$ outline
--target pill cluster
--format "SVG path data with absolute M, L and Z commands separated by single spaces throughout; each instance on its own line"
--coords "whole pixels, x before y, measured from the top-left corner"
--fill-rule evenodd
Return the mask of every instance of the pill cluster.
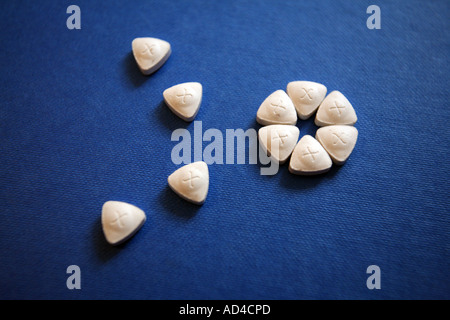
M 313 175 L 327 172 L 331 167 L 333 162 L 338 165 L 342 165 L 349 157 L 356 143 L 358 132 L 353 125 L 357 122 L 357 117 L 353 107 L 345 96 L 338 91 L 334 91 L 326 96 L 327 88 L 319 83 L 308 81 L 292 81 L 287 86 L 287 93 L 282 90 L 278 90 L 269 95 L 259 107 L 256 117 L 257 122 L 263 126 L 258 132 L 258 137 L 260 144 L 269 156 L 280 164 L 285 163 L 290 155 L 289 170 L 292 174 L 305 175 Z M 316 133 L 315 138 L 309 135 L 305 135 L 298 141 L 300 130 L 296 127 L 297 119 L 305 120 L 312 116 L 316 111 L 315 124 L 320 127 Z
M 262 126 L 258 132 L 258 138 L 261 146 L 272 159 L 280 164 L 286 163 L 290 156 L 289 171 L 295 174 L 308 175 L 324 173 L 330 169 L 333 162 L 338 165 L 342 165 L 350 155 L 356 143 L 358 132 L 353 126 L 358 121 L 353 107 L 342 93 L 335 91 L 326 96 L 327 89 L 323 84 L 307 81 L 296 81 L 288 83 L 286 92 L 279 89 L 267 97 L 258 109 L 256 119 Z M 111 245 L 118 245 L 132 237 L 142 226 L 147 219 L 144 211 L 128 203 L 116 201 L 107 201 L 103 206 L 101 219 L 103 231 L 106 239 Z M 201 160 L 179 168 L 168 177 L 168 186 L 181 198 L 198 205 L 203 204 L 207 196 L 209 187 L 209 172 L 207 164 Z M 162 93 L 166 105 L 175 115 L 188 122 L 193 121 L 197 114 L 201 105 L 203 89 L 199 82 L 187 82 L 172 86 Z M 168 42 L 155 38 L 137 38 L 132 41 L 132 51 L 140 71 L 145 75 L 150 75 L 160 68 L 171 55 L 171 47 Z M 316 112 L 315 125 L 320 126 L 315 137 L 306 135 L 298 141 L 301 132 L 296 125 L 298 118 L 305 121 Z

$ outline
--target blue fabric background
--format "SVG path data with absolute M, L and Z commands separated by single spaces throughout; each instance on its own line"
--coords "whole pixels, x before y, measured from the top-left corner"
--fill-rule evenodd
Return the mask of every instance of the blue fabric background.
M 1 1 L 0 6 L 0 95 L 1 101 L 0 116 L 0 299 L 450 299 L 449 202 L 449 35 L 450 1 L 236 1 L 75 1 Z M 284 165 L 276 176 L 260 176 L 259 165 L 210 165 L 210 190 L 205 204 L 199 208 L 180 199 L 167 187 L 166 176 L 179 167 L 171 162 L 171 132 L 179 127 L 193 131 L 193 125 L 176 118 L 162 102 L 163 89 L 185 81 L 201 81 L 204 91 L 202 106 L 196 119 L 203 121 L 203 129 L 259 129 L 254 116 L 265 96 L 295 80 L 318 81 L 347 95 L 358 115 L 359 140 L 353 153 L 344 167 L 334 167 L 325 176 L 308 178 L 291 175 Z M 100 223 L 101 207 L 107 199 L 133 203 L 144 210 L 149 218 L 141 230 L 125 245 L 113 248 L 105 242 Z M 151 77 L 141 75 L 131 53 L 131 40 L 143 36 L 157 37 L 171 42 L 173 53 L 165 65 Z M 73 264 L 81 266 L 82 290 L 66 289 L 66 267 Z M 82 30 L 66 29 L 66 8 L 71 4 L 80 5 Z M 382 30 L 368 30 L 366 8 L 373 3 L 381 7 Z M 366 289 L 366 267 L 374 264 L 381 267 L 381 290 Z M 316 134 L 313 120 L 299 121 L 300 134 Z

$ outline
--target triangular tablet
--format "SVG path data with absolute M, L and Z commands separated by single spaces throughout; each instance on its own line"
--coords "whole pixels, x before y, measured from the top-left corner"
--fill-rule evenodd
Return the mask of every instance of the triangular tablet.
M 263 125 L 282 124 L 289 125 L 295 125 L 297 121 L 297 116 L 294 105 L 288 95 L 282 90 L 277 90 L 267 97 L 264 101 L 260 106 L 258 110 L 256 119 L 259 124 Z
M 336 125 L 338 124 L 343 125 L 352 125 L 356 123 L 357 117 L 355 112 L 352 106 L 348 100 L 341 92 L 337 91 L 333 91 L 325 98 L 319 107 L 316 114 L 315 123 L 317 126 Z
M 165 41 L 155 38 L 151 38 L 147 37 L 145 38 L 137 38 L 132 41 L 132 49 L 134 57 L 137 63 L 139 68 L 144 75 L 150 75 L 161 67 L 169 57 L 171 53 L 171 47 L 169 43 Z
M 309 135 L 304 135 L 300 140 L 296 146 L 291 156 L 289 167 L 289 171 L 292 173 L 302 175 L 309 175 L 320 174 L 326 172 L 330 169 L 332 165 L 332 161 L 330 157 L 326 151 L 318 141 Z
M 193 120 L 197 114 L 199 110 L 202 99 L 202 85 L 197 82 L 188 82 L 186 83 L 182 83 L 171 87 L 167 89 L 163 92 L 163 96 L 166 104 L 171 110 L 171 111 L 184 120 L 189 122 Z
M 205 200 L 208 192 L 209 184 L 209 173 L 207 164 L 201 160 L 184 166 L 178 169 L 168 177 L 168 183 L 171 189 L 182 198 L 197 205 L 201 205 Z
M 288 158 L 291 154 L 293 150 L 297 143 L 300 131 L 296 126 L 288 125 L 269 125 L 259 129 L 258 134 L 259 141 L 261 145 L 266 152 L 270 156 L 274 159 L 281 164 L 285 163 Z
M 342 165 L 348 158 L 352 152 L 356 143 L 358 135 L 358 131 L 355 127 L 351 126 L 343 125 L 333 125 L 324 127 L 318 129 L 316 133 L 316 138 L 322 145 L 328 153 L 332 159 L 334 163 L 338 165 Z
M 294 105 L 298 115 L 300 119 L 304 120 L 309 118 L 317 109 L 325 97 L 327 92 L 327 88 L 323 85 L 319 83 L 308 81 L 292 81 L 287 86 L 287 93 L 291 99 Z
M 115 245 L 122 243 L 134 235 L 142 226 L 146 220 L 146 217 L 144 211 L 128 203 L 116 201 L 108 201 L 103 204 L 101 220 L 103 231 L 106 239 L 110 244 Z

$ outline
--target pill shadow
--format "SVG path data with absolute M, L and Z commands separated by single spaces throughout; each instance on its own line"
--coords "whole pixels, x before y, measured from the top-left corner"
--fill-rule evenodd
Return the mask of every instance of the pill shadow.
M 181 128 L 187 128 L 191 123 L 185 121 L 181 119 L 172 112 L 163 100 L 156 106 L 156 114 L 159 122 L 163 124 L 171 133 L 176 129 Z M 155 116 L 155 112 L 149 112 L 148 116 L 151 120 Z
M 288 168 L 288 165 L 286 165 L 282 167 L 281 166 L 278 174 L 281 174 L 280 182 L 281 186 L 287 189 L 304 190 L 313 188 L 322 183 L 325 183 L 331 179 L 332 179 L 338 174 L 340 167 L 335 165 L 332 166 L 329 171 L 318 175 L 296 175 L 291 173 Z
M 263 125 L 261 125 L 261 124 L 257 122 L 256 117 L 255 117 L 251 123 L 249 127 L 249 128 L 253 128 L 254 129 L 258 132 L 261 127 L 262 129 Z
M 149 77 L 142 74 L 137 65 L 134 57 L 132 52 L 129 52 L 125 57 L 123 60 L 123 68 L 126 75 L 128 77 L 134 88 L 138 88 L 139 87 L 145 82 L 149 79 Z
M 97 220 L 93 224 L 91 230 L 91 236 L 95 252 L 98 259 L 103 263 L 104 263 L 110 260 L 120 253 L 122 249 L 126 246 L 128 241 L 132 241 L 132 238 L 125 242 L 117 246 L 113 246 L 107 242 L 105 237 L 103 233 L 101 221 L 101 216 L 96 219 Z
M 169 186 L 165 186 L 167 187 L 161 192 L 159 196 L 159 200 L 160 204 L 164 207 L 164 209 L 172 215 L 176 217 L 188 220 L 194 217 L 197 213 L 201 207 L 201 206 L 193 204 L 185 200 L 180 198 L 173 190 L 171 190 Z

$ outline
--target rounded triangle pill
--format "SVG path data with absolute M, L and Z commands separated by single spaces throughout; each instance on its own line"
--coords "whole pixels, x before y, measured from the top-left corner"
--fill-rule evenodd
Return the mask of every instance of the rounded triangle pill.
M 318 141 L 309 135 L 305 135 L 300 140 L 295 147 L 290 160 L 289 167 L 289 171 L 294 174 L 303 175 L 314 175 L 327 172 L 332 167 L 332 160 L 326 151 Z
M 345 96 L 341 92 L 337 91 L 333 91 L 326 97 L 320 105 L 318 109 L 316 114 L 315 123 L 317 126 L 338 125 L 354 125 L 357 121 L 357 117 L 354 108 Z
M 296 126 L 290 125 L 268 125 L 270 126 L 265 126 L 259 129 L 258 134 L 259 142 L 265 152 L 280 164 L 284 164 L 287 160 L 291 154 L 298 141 L 300 130 Z
M 195 118 L 199 110 L 201 103 L 203 90 L 202 85 L 198 82 L 187 82 L 185 83 L 177 84 L 165 90 L 163 93 L 164 100 L 166 104 L 173 113 L 185 121 L 190 122 Z
M 160 39 L 148 37 L 143 37 L 141 38 L 135 38 L 132 42 L 132 49 L 133 55 L 140 70 L 144 75 L 150 75 L 156 71 L 166 62 L 169 57 L 171 53 L 171 48 L 170 44 L 166 41 Z
M 322 84 L 314 82 L 308 81 L 293 81 L 288 84 L 286 90 L 294 105 L 297 112 L 299 118 L 303 120 L 308 119 L 317 109 L 325 97 L 327 92 L 327 88 Z
M 209 184 L 209 172 L 207 164 L 201 160 L 184 166 L 173 172 L 168 178 L 168 183 L 171 189 L 178 195 L 185 200 L 195 204 L 200 205 L 204 203 L 208 194 Z
M 322 127 L 317 130 L 316 134 L 316 138 L 326 150 L 335 164 L 340 165 L 344 164 L 352 152 L 355 146 L 357 139 L 358 135 L 358 131 L 355 127 L 346 125 L 332 125 L 330 126 Z
M 101 217 L 102 227 L 106 240 L 112 245 L 117 245 L 124 242 L 130 238 L 142 227 L 146 220 L 146 215 L 141 209 L 128 203 L 117 201 L 106 201 L 102 208 L 102 215 Z
M 264 126 L 267 125 L 280 124 L 291 125 L 295 125 L 297 121 L 297 114 L 294 106 L 291 100 L 287 94 L 282 90 L 277 90 L 268 96 L 263 102 L 260 106 L 258 110 L 256 119 L 258 123 Z

